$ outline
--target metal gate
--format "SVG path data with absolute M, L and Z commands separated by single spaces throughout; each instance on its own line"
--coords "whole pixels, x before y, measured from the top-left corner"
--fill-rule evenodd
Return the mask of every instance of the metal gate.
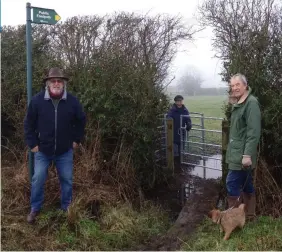
M 213 117 L 205 117 L 203 113 L 194 112 L 189 115 L 192 121 L 192 128 L 188 133 L 185 128 L 181 128 L 182 133 L 181 136 L 181 154 L 180 159 L 181 165 L 190 169 L 190 174 L 196 176 L 201 177 L 205 179 L 210 178 L 217 178 L 222 176 L 222 122 L 223 118 Z M 181 125 L 184 118 L 188 116 L 181 115 Z

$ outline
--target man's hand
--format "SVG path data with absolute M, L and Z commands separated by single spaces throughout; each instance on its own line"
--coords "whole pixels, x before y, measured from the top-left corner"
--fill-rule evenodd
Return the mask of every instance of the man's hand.
M 73 149 L 76 149 L 78 146 L 79 145 L 75 142 L 73 142 Z
M 38 146 L 35 146 L 32 150 L 31 148 L 31 152 L 35 153 L 39 151 L 39 150 Z
M 251 156 L 247 155 L 243 155 L 242 161 L 242 165 L 246 168 L 250 167 L 252 165 Z
M 191 124 L 187 124 L 186 127 L 186 131 L 190 131 L 192 127 L 192 125 Z

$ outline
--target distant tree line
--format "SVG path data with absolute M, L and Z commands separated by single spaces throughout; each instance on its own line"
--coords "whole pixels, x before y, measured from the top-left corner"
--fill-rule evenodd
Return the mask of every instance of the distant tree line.
M 225 87 L 215 88 L 217 87 L 204 88 L 201 86 L 204 81 L 204 78 L 203 78 L 201 73 L 200 72 L 196 67 L 192 65 L 188 65 L 185 72 L 178 81 L 176 85 L 176 87 L 172 87 L 168 88 L 168 92 L 171 94 L 178 93 L 180 93 L 187 96 L 199 96 L 208 95 L 212 96 L 221 95 L 226 95 L 227 93 L 227 88 Z

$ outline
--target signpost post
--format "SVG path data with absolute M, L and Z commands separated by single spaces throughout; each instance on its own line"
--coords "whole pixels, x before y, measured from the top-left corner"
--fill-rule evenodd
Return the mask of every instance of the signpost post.
M 32 97 L 32 30 L 31 23 L 42 24 L 46 24 L 53 25 L 57 23 L 61 18 L 56 12 L 55 10 L 51 9 L 35 7 L 32 7 L 30 3 L 26 3 L 26 49 L 27 71 L 27 96 L 28 106 L 30 102 Z M 30 149 L 29 151 L 29 176 L 30 182 L 31 182 L 34 171 L 34 167 L 33 160 L 34 162 L 33 154 Z M 33 11 L 33 18 L 31 18 L 31 11 Z
M 27 70 L 27 96 L 28 106 L 30 102 L 32 95 L 32 49 L 31 42 L 32 38 L 31 23 L 31 7 L 30 3 L 27 3 L 26 8 L 26 50 Z M 29 163 L 29 175 L 30 183 L 32 178 L 34 169 L 33 162 L 33 154 L 29 149 L 29 159 L 28 157 Z
M 2 15 L 1 10 L 1 0 L 0 1 L 0 53 L 1 51 L 1 46 L 2 42 L 1 37 L 2 30 L 1 21 L 1 13 Z M 2 83 L 2 74 L 1 63 L 1 59 L 0 61 L 0 76 L 1 74 L 0 86 Z

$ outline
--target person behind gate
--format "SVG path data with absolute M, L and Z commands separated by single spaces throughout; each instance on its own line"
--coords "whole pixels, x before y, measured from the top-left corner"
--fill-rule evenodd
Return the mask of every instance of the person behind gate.
M 61 187 L 61 209 L 66 211 L 72 200 L 73 161 L 73 150 L 81 143 L 84 133 L 86 118 L 81 105 L 77 98 L 66 91 L 66 84 L 68 80 L 64 75 L 61 69 L 57 68 L 50 68 L 48 76 L 43 80 L 46 84 L 46 88 L 34 96 L 29 104 L 27 113 L 24 120 L 25 142 L 34 154 L 34 173 L 32 177 L 31 188 L 31 210 L 26 220 L 30 223 L 34 221 L 40 210 L 44 199 L 44 186 L 47 176 L 49 167 L 52 161 L 55 163 Z
M 226 180 L 226 184 L 228 196 L 228 208 L 236 207 L 243 201 L 246 205 L 246 213 L 247 219 L 252 220 L 255 216 L 255 209 L 256 199 L 252 173 L 253 169 L 256 167 L 257 151 L 261 133 L 261 114 L 259 104 L 256 98 L 251 93 L 251 89 L 248 85 L 246 77 L 241 74 L 236 74 L 230 78 L 231 97 L 230 97 L 233 102 L 232 108 L 229 141 L 227 149 L 226 160 L 229 170 Z
M 184 98 L 180 95 L 176 95 L 174 99 L 174 103 L 169 111 L 167 115 L 167 118 L 172 118 L 173 120 L 173 125 L 174 133 L 173 137 L 174 149 L 175 164 L 176 168 L 180 168 L 181 140 L 181 127 L 186 128 L 187 131 L 190 131 L 192 127 L 192 124 L 188 109 L 187 109 L 183 103 Z M 180 118 L 182 114 L 184 116 L 182 120 L 182 124 L 181 126 Z

